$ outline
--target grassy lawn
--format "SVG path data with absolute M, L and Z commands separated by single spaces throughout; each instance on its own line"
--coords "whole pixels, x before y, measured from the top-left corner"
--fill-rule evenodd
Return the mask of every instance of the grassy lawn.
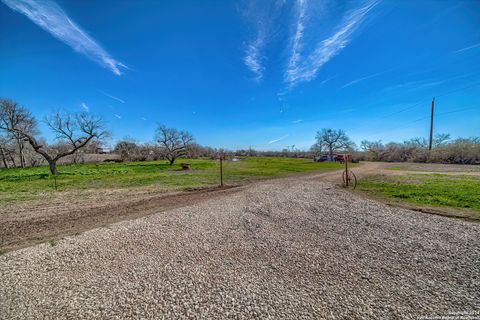
M 476 176 L 436 174 L 413 174 L 404 176 L 387 176 L 381 175 L 364 178 L 359 181 L 358 187 L 362 190 L 381 196 L 401 201 L 422 205 L 446 207 L 466 209 L 472 209 L 480 213 L 480 177 Z
M 180 159 L 172 167 L 164 161 L 150 161 L 140 162 L 63 165 L 59 166 L 59 174 L 57 180 L 58 191 L 122 188 L 136 187 L 152 185 L 176 189 L 182 189 L 215 185 L 219 183 L 219 161 L 204 159 Z M 224 180 L 226 184 L 235 184 L 252 178 L 277 176 L 291 173 L 318 170 L 331 170 L 343 168 L 341 164 L 325 162 L 320 164 L 309 159 L 270 157 L 246 157 L 237 162 L 228 161 L 224 162 Z M 31 200 L 40 197 L 46 192 L 51 192 L 53 185 L 53 181 L 49 173 L 48 167 L 43 167 L 7 169 L 0 169 L 0 203 Z M 189 162 L 192 170 L 186 171 L 179 170 L 181 162 Z
M 406 170 L 405 168 L 398 166 L 393 166 L 391 167 L 387 167 L 384 169 L 389 170 L 399 171 L 402 170 Z

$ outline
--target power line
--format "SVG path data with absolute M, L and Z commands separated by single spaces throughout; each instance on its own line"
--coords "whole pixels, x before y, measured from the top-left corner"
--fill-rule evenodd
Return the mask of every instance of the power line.
M 463 108 L 450 111 L 437 114 L 437 116 L 440 116 L 448 114 L 461 112 L 470 110 L 477 109 L 477 107 L 466 107 L 468 108 Z
M 429 116 L 425 116 L 405 123 L 403 124 L 382 132 L 366 136 L 366 137 L 370 137 L 375 136 L 379 134 L 382 134 L 394 131 L 401 128 L 405 128 L 410 126 L 413 124 L 427 119 L 430 118 L 430 114 Z M 461 108 L 453 110 L 446 112 L 438 113 L 436 116 L 438 117 L 443 116 L 448 114 L 457 113 L 470 110 L 476 109 L 476 107 L 468 107 L 466 108 Z
M 455 93 L 464 91 L 469 89 L 480 85 L 480 82 L 476 82 L 466 86 L 451 90 L 439 95 L 437 95 L 437 99 L 439 97 L 444 97 Z M 422 104 L 427 102 L 428 100 L 424 99 L 426 100 L 421 100 L 406 108 L 397 111 L 386 115 L 376 119 L 377 120 L 381 120 L 414 108 Z M 371 126 L 370 120 L 367 124 L 367 122 L 363 122 L 360 126 L 356 126 L 357 129 L 360 128 L 364 127 L 368 125 Z M 427 116 L 428 117 L 423 117 L 419 119 L 415 120 L 411 122 L 407 122 L 407 124 L 417 122 L 425 119 L 429 117 Z M 395 129 L 391 129 L 391 130 L 381 132 L 379 133 L 389 132 Z M 442 115 L 447 113 L 441 113 L 437 115 Z M 366 137 L 374 136 L 375 135 L 370 135 Z M 458 113 L 458 110 L 454 111 Z
M 403 112 L 414 108 L 419 105 L 429 100 L 424 99 L 426 100 L 422 100 L 408 107 L 392 113 L 379 118 L 380 119 L 386 118 Z M 471 88 L 476 86 L 480 85 L 480 82 L 477 82 L 473 84 L 466 87 L 464 87 L 457 89 L 452 90 L 445 93 L 437 96 L 438 97 L 444 97 L 454 93 L 460 92 Z

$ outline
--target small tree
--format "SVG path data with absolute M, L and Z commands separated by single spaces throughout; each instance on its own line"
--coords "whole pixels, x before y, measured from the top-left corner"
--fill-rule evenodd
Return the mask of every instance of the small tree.
M 118 142 L 114 148 L 114 152 L 120 155 L 121 159 L 124 161 L 133 161 L 138 160 L 138 156 L 140 153 L 139 149 L 140 149 L 139 145 L 132 139 L 128 138 L 124 138 L 124 139 Z
M 317 141 L 316 143 L 311 146 L 310 151 L 313 152 L 314 156 L 321 156 L 323 150 L 323 146 L 322 143 Z
M 34 151 L 43 156 L 48 163 L 52 174 L 57 175 L 57 161 L 66 156 L 71 155 L 94 139 L 100 139 L 104 137 L 108 134 L 104 127 L 103 120 L 85 112 L 77 114 L 70 114 L 57 112 L 46 118 L 45 122 L 55 134 L 57 140 L 62 146 L 62 148 L 49 148 L 47 144 L 42 142 L 36 138 L 38 133 L 36 120 L 27 109 L 10 100 L 0 100 L 0 130 L 19 136 L 24 141 L 28 141 Z
M 325 128 L 320 131 L 317 131 L 316 140 L 317 140 L 316 145 L 317 150 L 319 146 L 323 146 L 324 148 L 328 150 L 331 160 L 335 151 L 341 150 L 354 149 L 354 144 L 346 134 L 343 130 L 337 130 Z
M 170 165 L 173 165 L 176 159 L 183 156 L 187 156 L 187 151 L 190 145 L 194 143 L 194 138 L 189 132 L 185 131 L 179 131 L 174 128 L 168 128 L 163 125 L 159 125 L 156 131 L 155 140 L 160 144 L 163 149 L 164 155 L 167 160 L 168 160 Z
M 18 105 L 18 103 L 8 99 L 0 99 L 0 129 L 3 129 L 8 139 L 16 141 L 20 162 L 21 168 L 25 167 L 24 148 L 24 144 L 25 140 L 22 132 L 30 134 L 37 134 L 37 123 L 29 111 Z
M 433 143 L 434 147 L 439 147 L 445 145 L 451 138 L 450 134 L 440 133 L 441 134 L 436 134 L 433 139 Z
M 9 162 L 12 162 L 13 166 L 15 166 L 15 162 L 12 155 L 13 153 L 10 139 L 5 136 L 0 136 L 0 156 L 1 162 L 5 168 L 9 168 L 10 167 Z
M 368 156 L 367 159 L 370 160 L 375 160 L 377 161 L 382 160 L 383 153 L 385 152 L 385 147 L 381 141 L 380 140 L 376 141 L 372 141 L 364 140 L 361 143 L 360 148 L 366 152 Z

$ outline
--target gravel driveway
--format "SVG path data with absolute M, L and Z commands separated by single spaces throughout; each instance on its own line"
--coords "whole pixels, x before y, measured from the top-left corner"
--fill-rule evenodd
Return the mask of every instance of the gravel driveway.
M 302 178 L 288 178 L 259 182 L 237 193 L 198 204 L 92 230 L 77 236 L 67 237 L 55 244 L 44 244 L 8 253 L 0 257 L 0 319 L 180 319 L 184 318 L 213 319 L 414 319 L 464 312 L 471 315 L 480 310 L 480 225 L 459 220 L 391 207 L 353 195 L 323 182 Z

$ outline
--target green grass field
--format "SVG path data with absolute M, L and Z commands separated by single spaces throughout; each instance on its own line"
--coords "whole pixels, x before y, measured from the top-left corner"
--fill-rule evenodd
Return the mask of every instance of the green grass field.
M 446 207 L 466 209 L 471 209 L 480 212 L 480 177 L 476 176 L 436 174 L 413 174 L 404 176 L 386 176 L 382 175 L 369 177 L 361 179 L 358 185 L 359 189 L 381 196 L 401 201 L 422 205 Z
M 76 190 L 120 188 L 126 188 L 153 185 L 174 189 L 183 189 L 219 185 L 219 162 L 215 160 L 199 159 L 178 159 L 174 166 L 170 166 L 164 161 L 150 161 L 140 162 L 63 165 L 59 166 L 59 174 L 57 179 L 58 192 Z M 321 163 L 314 162 L 310 159 L 270 157 L 246 157 L 237 162 L 224 161 L 224 180 L 226 184 L 237 184 L 248 179 L 278 176 L 290 173 L 318 170 L 331 170 L 343 168 L 341 164 L 327 162 Z M 47 167 L 33 167 L 35 168 L 0 169 L 0 204 L 9 202 L 24 201 L 37 198 L 48 191 L 53 189 L 53 181 Z M 191 170 L 185 171 L 179 170 L 181 161 L 190 163 Z

